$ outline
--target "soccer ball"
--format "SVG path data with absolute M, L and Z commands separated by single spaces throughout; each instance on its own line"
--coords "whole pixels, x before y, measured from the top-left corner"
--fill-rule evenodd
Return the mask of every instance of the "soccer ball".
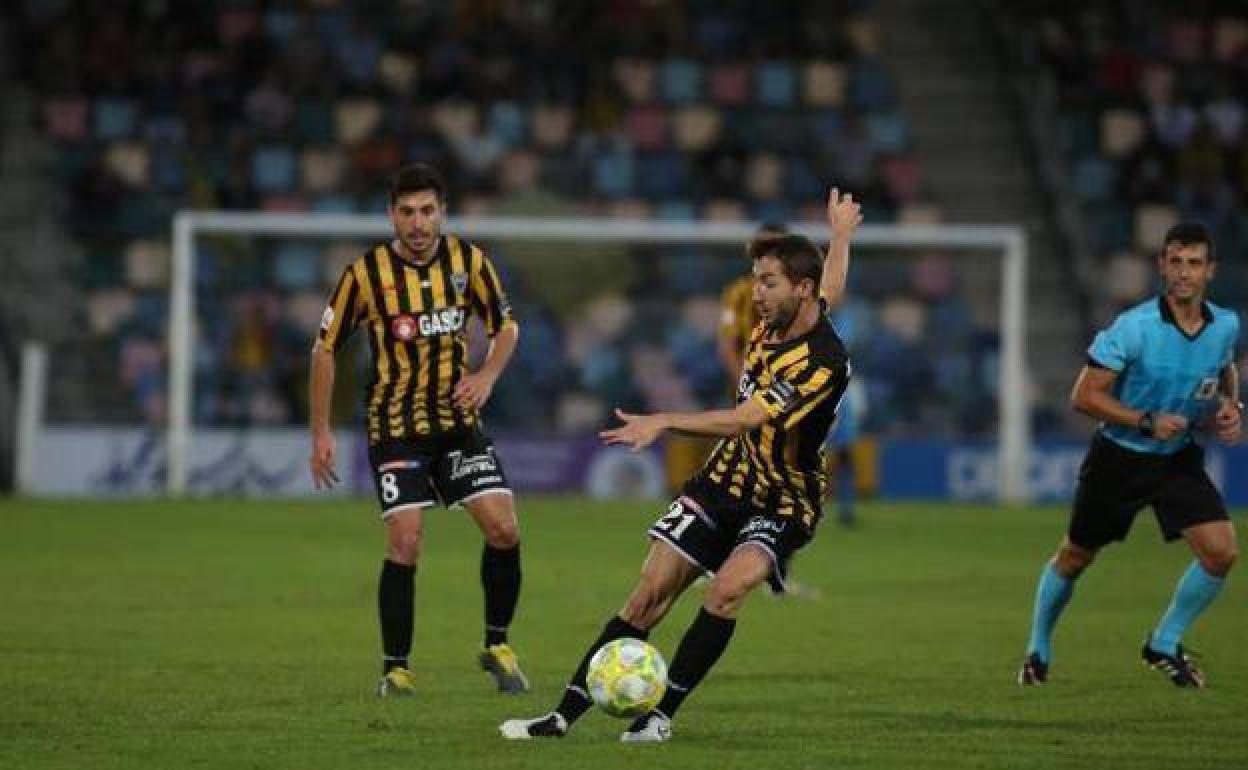
M 636 717 L 656 707 L 665 692 L 667 677 L 667 665 L 658 650 L 647 642 L 634 638 L 621 638 L 603 645 L 591 658 L 587 674 L 587 682 L 590 694 L 595 703 L 610 715 L 617 717 Z

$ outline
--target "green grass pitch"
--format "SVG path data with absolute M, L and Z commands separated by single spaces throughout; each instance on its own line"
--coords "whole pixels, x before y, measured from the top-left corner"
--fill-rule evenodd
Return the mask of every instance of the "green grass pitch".
M 1183 545 L 1162 546 L 1150 517 L 1142 515 L 1128 544 L 1111 548 L 1083 579 L 1059 629 L 1050 685 L 1024 691 L 1013 682 L 1028 623 L 1034 580 L 1063 528 L 1066 514 L 1055 507 L 1014 510 L 972 506 L 864 504 L 862 528 L 846 533 L 829 520 L 795 565 L 795 577 L 823 594 L 819 599 L 750 597 L 729 652 L 681 712 L 669 745 L 620 745 L 622 722 L 591 713 L 561 742 L 506 743 L 496 733 L 503 718 L 541 714 L 551 706 L 582 650 L 630 590 L 645 549 L 643 528 L 664 509 L 659 503 L 521 497 L 525 585 L 512 638 L 535 688 L 524 698 L 498 695 L 474 663 L 480 642 L 479 535 L 461 512 L 430 511 L 418 584 L 414 666 L 422 693 L 414 699 L 380 701 L 371 693 L 378 672 L 374 585 L 381 555 L 381 531 L 369 501 L 0 502 L 0 767 L 11 768 L 718 768 L 1231 768 L 1248 766 L 1248 585 L 1234 574 L 1218 602 L 1189 635 L 1212 684 L 1206 691 L 1180 691 L 1140 663 L 1137 650 L 1190 556 Z M 696 586 L 652 637 L 669 657 L 698 604 Z

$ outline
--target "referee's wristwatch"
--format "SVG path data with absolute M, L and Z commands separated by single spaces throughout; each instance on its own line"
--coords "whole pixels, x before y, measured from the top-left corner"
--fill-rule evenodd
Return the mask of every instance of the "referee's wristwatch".
M 1146 411 L 1140 416 L 1137 427 L 1141 434 L 1147 437 L 1152 437 L 1154 432 L 1154 416 L 1152 411 Z

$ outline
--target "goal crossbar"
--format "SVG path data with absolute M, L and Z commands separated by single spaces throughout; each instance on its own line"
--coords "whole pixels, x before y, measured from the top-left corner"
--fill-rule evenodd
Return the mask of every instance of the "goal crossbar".
M 387 237 L 394 231 L 387 217 L 343 214 L 183 211 L 174 214 L 171 276 L 168 453 L 167 491 L 175 497 L 186 493 L 192 435 L 192 399 L 194 292 L 194 239 L 201 234 L 228 234 L 314 238 Z M 863 225 L 855 231 L 854 243 L 870 246 L 928 247 L 991 250 L 1002 255 L 1000 312 L 1001 356 L 998 399 L 1000 409 L 998 422 L 999 496 L 1004 502 L 1021 503 L 1028 498 L 1027 471 L 1030 451 L 1029 397 L 1027 383 L 1025 325 L 1026 311 L 1027 243 L 1023 227 L 1004 225 Z M 646 243 L 674 242 L 743 243 L 755 233 L 756 225 L 746 222 L 669 222 L 584 218 L 449 217 L 444 229 L 471 239 L 571 240 Z M 793 229 L 825 243 L 830 235 L 825 223 L 794 223 Z

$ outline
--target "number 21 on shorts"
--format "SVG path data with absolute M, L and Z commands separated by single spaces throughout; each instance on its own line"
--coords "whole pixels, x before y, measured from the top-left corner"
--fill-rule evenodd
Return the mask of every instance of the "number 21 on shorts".
M 678 539 L 690 525 L 696 516 L 695 512 L 687 512 L 681 501 L 677 500 L 672 502 L 667 513 L 654 524 L 656 528 L 666 532 L 674 539 Z

